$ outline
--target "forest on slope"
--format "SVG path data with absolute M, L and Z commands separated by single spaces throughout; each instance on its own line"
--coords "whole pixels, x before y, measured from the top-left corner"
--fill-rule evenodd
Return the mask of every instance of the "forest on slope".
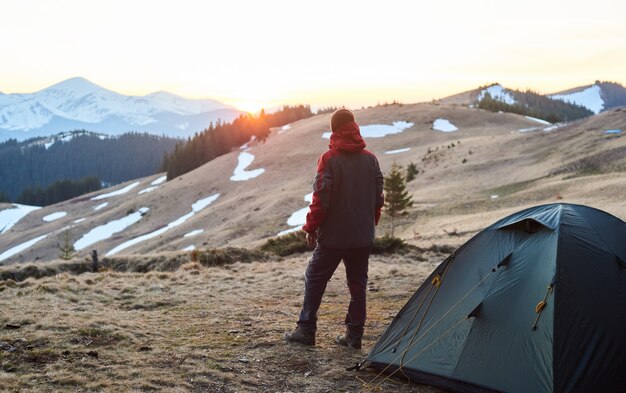
M 173 138 L 136 133 L 130 133 L 115 137 L 104 137 L 99 134 L 75 130 L 66 141 L 58 139 L 51 143 L 46 144 L 46 138 L 38 138 L 20 142 L 9 140 L 0 144 L 0 196 L 4 193 L 4 198 L 14 202 L 28 189 L 46 188 L 59 181 L 83 179 L 87 177 L 96 177 L 106 186 L 153 174 L 158 170 L 164 155 L 172 150 L 179 140 Z
M 247 142 L 253 137 L 264 142 L 272 128 L 285 125 L 314 115 L 309 105 L 296 105 L 294 106 L 285 106 L 280 110 L 270 114 L 261 111 L 258 115 L 245 114 L 240 116 L 231 123 L 211 123 L 209 127 L 185 141 L 176 144 L 174 151 L 164 157 L 159 171 L 167 172 L 168 180 L 189 172 Z M 334 109 L 328 108 L 323 111 Z
M 593 115 L 593 112 L 583 106 L 552 99 L 529 90 L 525 91 L 510 90 L 511 95 L 515 99 L 515 103 L 507 103 L 493 97 L 488 93 L 478 103 L 476 107 L 494 112 L 509 112 L 542 119 L 552 123 L 576 120 Z

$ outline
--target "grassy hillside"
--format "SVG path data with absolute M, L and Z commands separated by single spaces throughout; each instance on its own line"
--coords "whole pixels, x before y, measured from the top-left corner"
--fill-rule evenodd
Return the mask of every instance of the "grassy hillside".
M 362 126 L 380 124 L 390 126 L 400 120 L 413 125 L 403 131 L 381 138 L 366 138 L 368 148 L 378 155 L 383 171 L 387 171 L 394 161 L 403 166 L 414 163 L 420 172 L 408 186 L 416 204 L 400 222 L 399 233 L 404 239 L 424 248 L 430 247 L 430 241 L 445 243 L 446 233 L 455 229 L 465 238 L 497 218 L 529 205 L 559 201 L 590 204 L 622 217 L 626 216 L 623 205 L 611 196 L 624 194 L 623 148 L 626 142 L 623 134 L 605 134 L 607 129 L 626 129 L 626 112 L 617 109 L 558 127 L 540 124 L 523 116 L 448 105 L 418 104 L 382 106 L 357 111 L 356 116 Z M 0 252 L 43 235 L 48 236 L 3 262 L 8 263 L 55 259 L 58 253 L 57 245 L 65 227 L 70 226 L 71 241 L 77 241 L 94 229 L 129 216 L 139 219 L 124 229 L 81 250 L 80 255 L 85 258 L 93 248 L 103 255 L 128 240 L 166 229 L 123 250 L 122 254 L 138 254 L 179 251 L 192 245 L 197 248 L 225 246 L 254 247 L 280 232 L 291 228 L 287 221 L 293 213 L 308 206 L 303 197 L 309 193 L 317 159 L 329 142 L 321 136 L 328 128 L 329 114 L 298 121 L 286 128 L 273 129 L 265 143 L 252 142 L 245 146 L 248 150 L 237 149 L 171 181 L 158 183 L 163 174 L 140 179 L 29 213 L 10 230 L 0 236 Z M 231 180 L 243 152 L 254 160 L 244 171 L 256 173 L 256 177 L 243 181 Z M 439 118 L 448 120 L 459 129 L 455 133 L 433 130 L 433 121 Z M 198 200 L 217 195 L 216 199 L 207 207 L 187 217 Z M 68 213 L 62 218 L 51 222 L 42 221 L 43 217 L 60 212 Z M 381 236 L 389 231 L 388 218 L 384 216 L 378 229 Z M 132 215 L 145 208 L 149 209 L 141 217 Z M 115 189 L 121 194 L 103 198 Z M 182 224 L 167 226 L 184 217 Z M 604 154 L 614 158 L 602 163 Z

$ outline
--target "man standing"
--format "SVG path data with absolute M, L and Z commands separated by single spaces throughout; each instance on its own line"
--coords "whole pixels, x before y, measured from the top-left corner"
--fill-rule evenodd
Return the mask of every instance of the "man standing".
M 360 350 L 366 316 L 366 295 L 368 260 L 375 233 L 375 226 L 378 222 L 383 204 L 383 177 L 377 160 L 373 153 L 368 151 L 352 112 L 346 109 L 338 109 L 331 117 L 331 134 L 329 148 L 318 160 L 317 174 L 313 184 L 313 199 L 303 227 L 309 247 L 316 247 L 306 270 L 304 302 L 295 331 L 285 334 L 285 340 L 306 345 L 315 345 L 317 314 L 327 284 L 340 262 L 344 262 L 351 299 L 345 321 L 347 334 L 336 337 L 337 344 Z

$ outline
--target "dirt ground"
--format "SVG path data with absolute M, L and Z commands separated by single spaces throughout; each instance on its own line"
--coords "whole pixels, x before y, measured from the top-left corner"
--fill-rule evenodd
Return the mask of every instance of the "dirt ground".
M 368 385 L 379 373 L 371 370 L 357 372 L 344 370 L 364 358 L 394 316 L 444 256 L 428 253 L 421 262 L 412 257 L 394 256 L 372 256 L 370 264 L 368 295 L 368 320 L 362 351 L 338 347 L 333 338 L 343 330 L 342 323 L 349 299 L 343 267 L 339 268 L 329 285 L 320 311 L 317 346 L 311 348 L 283 342 L 283 333 L 294 328 L 303 293 L 303 274 L 310 252 L 287 259 L 207 268 L 191 262 L 172 272 L 128 273 L 104 272 L 72 276 L 67 274 L 36 280 L 31 278 L 19 283 L 3 282 L 0 310 L 0 390 L 27 392 L 82 391 L 142 392 L 146 391 L 189 392 L 357 392 L 380 391 L 409 392 L 441 392 L 431 387 L 412 384 L 398 378 Z

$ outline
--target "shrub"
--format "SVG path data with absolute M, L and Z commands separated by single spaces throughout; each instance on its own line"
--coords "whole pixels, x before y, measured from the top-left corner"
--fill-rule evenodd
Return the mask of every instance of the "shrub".
M 255 250 L 251 250 L 240 248 L 228 247 L 221 249 L 209 249 L 205 251 L 202 251 L 198 257 L 198 262 L 204 266 L 220 266 L 237 262 L 249 263 L 254 261 L 267 260 L 268 258 L 267 254 Z
M 387 235 L 376 238 L 372 247 L 371 253 L 374 254 L 397 254 L 395 253 L 403 254 L 409 251 L 412 247 L 405 242 L 400 238 Z
M 298 253 L 306 252 L 311 250 L 306 241 L 306 232 L 302 231 L 296 231 L 298 232 L 291 233 L 281 236 L 268 239 L 264 244 L 259 247 L 259 250 L 272 253 L 281 256 L 286 256 Z
M 263 245 L 259 247 L 259 250 L 272 253 L 283 257 L 304 252 L 311 251 L 306 242 L 306 233 L 302 231 L 289 234 L 267 240 Z M 401 238 L 386 236 L 376 238 L 372 247 L 371 254 L 394 254 L 398 253 L 403 254 L 418 248 L 405 243 Z

